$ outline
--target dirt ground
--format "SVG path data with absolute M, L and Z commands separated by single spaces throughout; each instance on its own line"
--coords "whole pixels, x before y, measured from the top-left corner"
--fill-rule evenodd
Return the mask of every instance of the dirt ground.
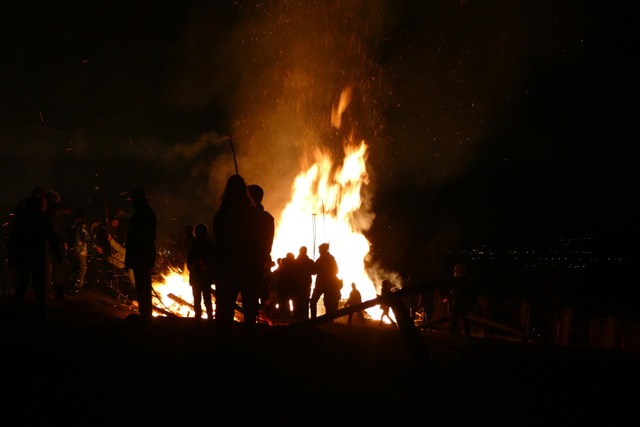
M 89 290 L 57 300 L 51 295 L 48 320 L 36 322 L 31 300 L 20 315 L 11 314 L 7 296 L 1 303 L 3 412 L 14 425 L 169 425 L 174 423 L 233 425 L 308 425 L 385 424 L 466 425 L 473 422 L 525 425 L 566 423 L 570 425 L 625 425 L 635 417 L 640 390 L 640 356 L 617 351 L 576 348 L 492 338 L 449 336 L 447 332 L 420 331 L 424 353 L 411 352 L 398 328 L 387 326 L 356 326 L 333 322 L 310 328 L 261 325 L 255 338 L 247 338 L 239 325 L 229 345 L 223 347 L 209 328 L 197 326 L 192 319 L 162 317 L 147 327 L 136 322 L 134 307 L 102 292 Z

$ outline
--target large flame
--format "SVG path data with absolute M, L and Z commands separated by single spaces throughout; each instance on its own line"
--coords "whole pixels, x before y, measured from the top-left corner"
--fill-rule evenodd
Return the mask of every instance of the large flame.
M 153 286 L 154 291 L 153 298 L 153 305 L 162 311 L 182 317 L 192 317 L 194 313 L 193 304 L 193 297 L 189 283 L 189 274 L 186 268 L 182 269 L 175 267 L 170 267 L 168 271 L 160 275 L 161 280 L 154 281 Z M 203 316 L 206 316 L 203 309 Z
M 346 299 L 351 289 L 351 283 L 355 283 L 364 300 L 376 298 L 376 289 L 366 270 L 365 265 L 370 249 L 370 244 L 363 234 L 371 221 L 372 215 L 363 204 L 363 196 L 365 188 L 369 181 L 366 165 L 368 147 L 364 140 L 354 144 L 351 138 L 343 145 L 345 154 L 342 165 L 333 165 L 331 154 L 316 148 L 314 164 L 298 175 L 294 182 L 291 200 L 284 209 L 276 225 L 276 233 L 272 250 L 272 258 L 284 258 L 288 252 L 297 254 L 301 246 L 306 246 L 309 252 L 315 260 L 318 244 L 329 243 L 331 253 L 336 259 L 339 269 L 339 278 L 343 280 L 342 299 Z M 341 117 L 348 107 L 352 93 L 352 87 L 347 87 L 342 92 L 337 106 L 332 109 L 331 122 L 335 128 L 340 128 L 342 121 Z M 325 311 L 320 303 L 317 314 L 321 314 Z M 375 307 L 367 311 L 376 311 Z
M 347 298 L 351 283 L 356 283 L 364 299 L 375 297 L 375 289 L 365 270 L 364 262 L 370 250 L 370 244 L 357 226 L 356 217 L 362 203 L 361 190 L 368 181 L 366 169 L 366 160 L 367 146 L 363 141 L 357 146 L 346 146 L 344 162 L 341 167 L 334 167 L 328 155 L 318 150 L 316 154 L 316 161 L 310 168 L 298 175 L 294 182 L 292 199 L 283 211 L 277 225 L 272 254 L 274 258 L 282 258 L 289 252 L 296 254 L 301 246 L 306 246 L 314 259 L 317 246 L 325 242 L 330 244 L 330 251 L 338 261 L 339 275 L 345 285 L 342 290 L 342 297 Z
M 323 243 L 330 243 L 330 253 L 336 258 L 339 269 L 338 277 L 343 280 L 342 299 L 346 299 L 351 289 L 351 283 L 355 283 L 364 301 L 376 298 L 376 287 L 367 273 L 365 264 L 370 250 L 370 244 L 363 234 L 369 226 L 374 215 L 363 204 L 364 192 L 369 181 L 366 164 L 368 147 L 365 141 L 355 142 L 350 138 L 344 144 L 344 158 L 341 165 L 334 165 L 330 153 L 319 148 L 314 151 L 314 163 L 295 178 L 290 201 L 276 220 L 276 229 L 272 252 L 272 259 L 284 258 L 289 251 L 296 256 L 301 246 L 306 246 L 312 259 L 317 259 L 317 247 Z M 162 275 L 163 282 L 153 283 L 156 296 L 156 307 L 188 318 L 193 312 L 191 291 L 186 270 L 174 269 Z M 342 93 L 337 106 L 332 109 L 331 122 L 335 128 L 340 128 L 342 115 L 349 105 L 352 89 L 348 86 Z M 380 309 L 376 307 L 366 310 L 370 315 L 379 317 Z M 324 314 L 324 307 L 318 303 L 318 315 Z

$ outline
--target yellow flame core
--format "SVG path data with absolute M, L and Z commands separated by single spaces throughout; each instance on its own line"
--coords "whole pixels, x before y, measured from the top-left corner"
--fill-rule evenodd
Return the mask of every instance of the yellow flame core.
M 364 299 L 375 298 L 375 287 L 365 271 L 365 261 L 370 249 L 370 244 L 356 224 L 354 217 L 362 207 L 362 186 L 368 183 L 366 164 L 367 146 L 363 140 L 358 146 L 349 145 L 345 147 L 345 156 L 342 166 L 334 167 L 328 154 L 316 151 L 316 161 L 311 167 L 299 174 L 295 180 L 291 200 L 284 210 L 277 224 L 272 253 L 273 259 L 285 257 L 288 252 L 296 254 L 301 246 L 307 246 L 310 257 L 315 259 L 318 245 L 325 242 L 330 244 L 330 251 L 336 259 L 339 269 L 339 276 L 343 281 L 342 298 L 348 297 L 352 282 L 356 284 Z
M 176 315 L 183 317 L 193 317 L 193 297 L 189 283 L 189 275 L 186 269 L 182 270 L 175 267 L 170 267 L 168 272 L 161 274 L 161 281 L 156 280 L 153 284 L 154 291 L 153 300 L 154 306 Z

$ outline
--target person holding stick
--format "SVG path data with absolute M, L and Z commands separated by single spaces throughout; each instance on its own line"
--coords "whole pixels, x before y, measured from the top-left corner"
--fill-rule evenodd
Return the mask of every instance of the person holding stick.
M 264 267 L 264 253 L 260 237 L 260 215 L 249 195 L 246 182 L 242 176 L 235 174 L 228 178 L 219 208 L 213 216 L 213 235 L 217 256 L 217 276 L 215 293 L 216 299 L 216 329 L 219 340 L 227 340 L 232 332 L 235 314 L 236 300 L 241 294 L 244 331 L 250 336 L 254 334 L 259 311 L 259 289 Z
M 322 296 L 326 313 L 332 313 L 338 310 L 341 294 L 342 282 L 337 275 L 339 271 L 337 262 L 335 258 L 329 251 L 329 243 L 322 243 L 319 247 L 319 256 L 314 265 L 314 274 L 316 275 L 315 284 L 310 300 L 310 313 L 313 320 L 317 315 L 317 303 Z

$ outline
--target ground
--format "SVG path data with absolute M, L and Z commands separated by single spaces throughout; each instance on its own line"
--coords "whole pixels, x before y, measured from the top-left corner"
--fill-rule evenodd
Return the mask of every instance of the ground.
M 136 321 L 135 308 L 103 293 L 89 290 L 59 299 L 51 298 L 48 320 L 37 322 L 29 304 L 19 316 L 11 315 L 6 296 L 2 302 L 3 404 L 13 423 L 23 425 L 104 425 L 141 423 L 152 425 L 211 423 L 285 425 L 403 424 L 460 425 L 476 422 L 525 425 L 557 423 L 622 425 L 634 415 L 639 396 L 640 355 L 614 350 L 596 350 L 493 338 L 449 336 L 447 332 L 421 331 L 422 352 L 410 351 L 398 329 L 390 326 L 360 326 L 332 323 L 312 327 L 262 326 L 251 340 L 238 327 L 228 345 L 223 347 L 209 328 L 198 328 L 191 318 L 156 318 L 150 327 Z

